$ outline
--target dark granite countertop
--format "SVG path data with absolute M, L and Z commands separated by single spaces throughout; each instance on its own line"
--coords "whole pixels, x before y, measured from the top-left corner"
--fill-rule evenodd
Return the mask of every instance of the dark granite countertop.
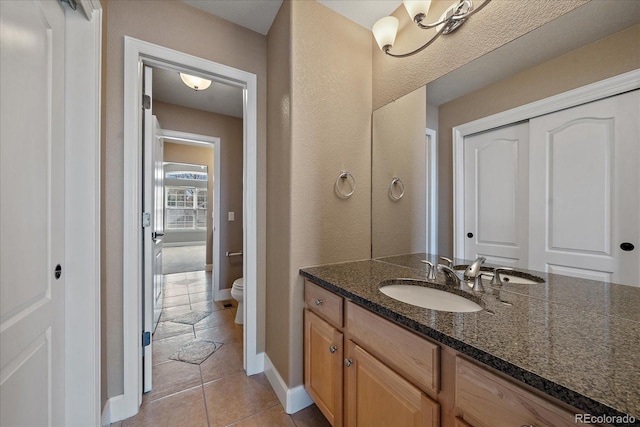
M 633 416 L 640 426 L 640 288 L 517 269 L 543 278 L 545 282 L 528 285 L 511 283 L 491 288 L 485 280 L 485 293 L 467 292 L 484 307 L 482 311 L 467 313 L 454 313 L 426 309 L 397 301 L 379 291 L 379 283 L 385 279 L 404 278 L 425 279 L 425 268 L 420 259 L 438 260 L 436 256 L 414 254 L 403 256 L 304 268 L 299 271 L 305 278 L 382 316 L 443 344 L 592 415 Z M 444 275 L 438 273 L 436 287 L 447 286 Z M 466 264 L 465 260 L 455 260 L 455 264 Z

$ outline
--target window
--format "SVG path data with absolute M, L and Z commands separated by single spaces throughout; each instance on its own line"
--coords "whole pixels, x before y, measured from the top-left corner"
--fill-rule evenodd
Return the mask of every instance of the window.
M 185 187 L 165 187 L 165 228 L 168 230 L 185 230 L 206 229 L 207 213 L 207 188 Z

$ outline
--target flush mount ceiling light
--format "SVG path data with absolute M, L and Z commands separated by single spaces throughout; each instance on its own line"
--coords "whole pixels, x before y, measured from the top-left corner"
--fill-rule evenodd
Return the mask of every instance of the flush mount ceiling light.
M 186 74 L 180 72 L 180 76 L 184 84 L 194 90 L 199 91 L 207 89 L 211 84 L 211 80 L 206 79 Z
M 398 58 L 408 57 L 422 51 L 431 44 L 439 37 L 444 34 L 448 34 L 459 28 L 469 17 L 483 8 L 490 0 L 483 0 L 479 6 L 474 7 L 473 0 L 458 0 L 444 12 L 438 21 L 430 24 L 424 23 L 432 0 L 403 0 L 404 5 L 411 18 L 420 29 L 427 29 L 436 28 L 436 34 L 423 45 L 415 50 L 404 54 L 395 54 L 390 52 L 395 40 L 399 24 L 398 19 L 392 16 L 385 17 L 377 21 L 372 27 L 372 31 L 377 42 L 381 50 L 390 56 Z

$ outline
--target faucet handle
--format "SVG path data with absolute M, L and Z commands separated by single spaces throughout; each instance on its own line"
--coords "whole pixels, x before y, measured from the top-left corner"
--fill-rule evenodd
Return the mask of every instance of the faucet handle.
M 483 273 L 479 273 L 475 276 L 474 281 L 474 282 L 472 290 L 478 292 L 484 292 L 484 288 L 483 286 L 481 277 L 483 276 Z
M 436 270 L 434 266 L 434 264 L 429 261 L 425 260 L 420 261 L 428 266 L 427 276 L 427 280 L 436 280 Z
M 451 268 L 453 267 L 453 260 L 449 258 L 441 256 L 439 259 L 446 262 L 446 264 L 445 265 Z
M 490 285 L 494 285 L 499 286 L 503 285 L 503 283 L 500 278 L 499 273 L 502 271 L 513 271 L 513 268 L 505 267 L 499 267 L 494 269 L 494 274 L 493 278 L 490 283 Z

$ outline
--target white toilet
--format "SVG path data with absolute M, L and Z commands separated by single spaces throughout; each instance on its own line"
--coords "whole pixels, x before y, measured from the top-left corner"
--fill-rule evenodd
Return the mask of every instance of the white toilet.
M 235 319 L 235 324 L 243 324 L 243 296 L 244 278 L 238 278 L 233 283 L 231 291 L 231 295 L 238 303 L 237 309 L 237 313 Z

